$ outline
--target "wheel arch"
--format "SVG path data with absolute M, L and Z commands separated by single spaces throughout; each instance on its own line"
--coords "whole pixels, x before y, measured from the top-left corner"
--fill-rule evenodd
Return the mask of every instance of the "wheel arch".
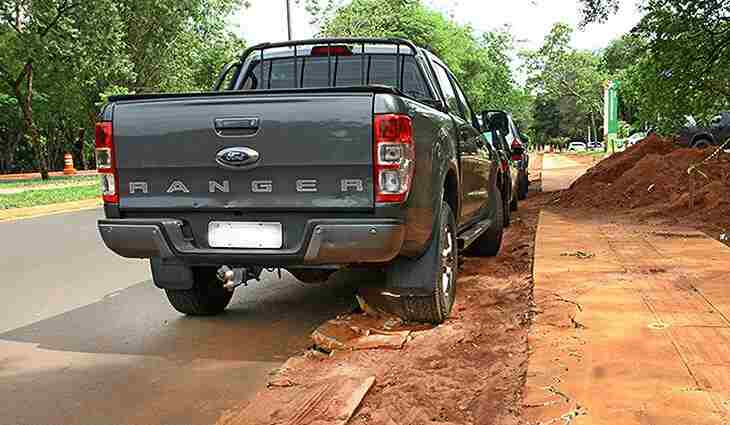
M 714 144 L 714 137 L 709 133 L 703 133 L 705 132 L 694 135 L 691 141 L 690 147 L 693 147 L 698 141 L 703 140 L 707 140 L 709 144 Z
M 450 207 L 455 217 L 459 217 L 460 215 L 459 183 L 459 181 L 457 173 L 455 169 L 450 167 L 446 172 L 444 177 L 442 186 L 443 192 L 443 199 Z

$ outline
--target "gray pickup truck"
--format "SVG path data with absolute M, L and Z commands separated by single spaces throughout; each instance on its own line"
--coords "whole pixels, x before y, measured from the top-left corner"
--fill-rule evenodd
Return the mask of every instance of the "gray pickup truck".
M 285 269 L 302 282 L 321 282 L 340 267 L 383 269 L 385 279 L 375 287 L 361 289 L 367 298 L 378 297 L 381 307 L 408 320 L 440 323 L 449 315 L 455 298 L 459 251 L 468 249 L 476 255 L 497 255 L 502 241 L 504 209 L 511 202 L 499 158 L 484 140 L 474 113 L 452 73 L 438 57 L 404 39 L 340 39 L 308 40 L 253 46 L 222 72 L 214 91 L 203 93 L 146 94 L 111 97 L 100 113 L 96 131 L 97 166 L 102 178 L 105 218 L 97 223 L 105 245 L 122 257 L 150 259 L 154 283 L 165 291 L 174 309 L 193 316 L 222 313 L 231 299 L 233 288 L 259 277 L 264 269 Z
M 688 122 L 686 126 L 680 130 L 679 135 L 678 142 L 680 146 L 694 148 L 705 149 L 714 145 L 716 146 L 721 145 L 730 139 L 730 112 L 721 112 L 710 120 L 710 127 L 698 127 L 693 117 L 688 117 Z

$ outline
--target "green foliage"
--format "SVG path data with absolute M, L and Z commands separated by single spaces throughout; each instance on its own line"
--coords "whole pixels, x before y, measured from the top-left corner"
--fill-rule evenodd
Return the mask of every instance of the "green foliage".
M 30 188 L 51 187 L 74 185 L 77 186 L 96 184 L 99 182 L 99 176 L 95 175 L 89 176 L 62 176 L 52 176 L 47 180 L 36 178 L 16 180 L 0 181 L 0 189 Z
M 630 136 L 633 130 L 632 126 L 628 123 L 624 121 L 620 120 L 619 122 L 618 135 L 619 138 L 626 138 Z
M 103 105 L 108 102 L 109 97 L 114 96 L 122 95 L 131 94 L 131 93 L 128 87 L 116 85 L 111 85 L 106 87 L 104 91 L 98 95 L 100 101 L 95 104 L 98 107 L 104 106 Z
M 90 184 L 92 185 L 64 187 L 51 189 L 28 190 L 17 193 L 9 194 L 0 194 L 0 210 L 4 209 L 28 207 L 89 199 L 99 197 L 99 189 L 98 184 Z
M 209 90 L 221 67 L 239 52 L 244 43 L 226 29 L 226 18 L 242 5 L 240 0 L 121 0 L 9 0 L 0 2 L 0 171 L 18 171 L 36 168 L 38 156 L 48 157 L 51 168 L 60 168 L 64 151 L 72 152 L 77 159 L 77 165 L 90 164 L 93 141 L 93 124 L 99 107 L 109 95 L 136 92 Z M 39 135 L 34 149 L 27 149 L 29 130 L 22 119 L 20 99 L 27 94 L 27 75 L 20 81 L 20 98 L 15 92 L 16 82 L 29 62 L 33 65 L 32 119 Z
M 637 27 L 629 34 L 614 42 L 604 54 L 604 59 L 609 66 L 609 71 L 620 78 L 623 85 L 620 91 L 621 98 L 628 104 L 630 116 L 624 116 L 633 124 L 651 125 L 664 132 L 673 132 L 684 123 L 683 115 L 692 115 L 701 120 L 718 112 L 730 108 L 730 78 L 727 71 L 730 67 L 730 2 L 723 0 L 640 0 L 638 3 L 644 15 Z M 616 2 L 611 0 L 583 0 L 584 5 L 592 14 L 590 20 L 597 20 L 601 6 Z
M 595 135 L 598 131 L 597 125 L 603 114 L 603 84 L 608 78 L 601 61 L 601 57 L 593 52 L 577 50 L 569 45 L 574 30 L 566 24 L 557 23 L 546 37 L 542 46 L 538 50 L 521 52 L 528 78 L 528 88 L 537 94 L 539 100 L 535 105 L 535 122 L 533 129 L 538 140 L 545 140 L 551 137 L 564 136 L 572 137 L 586 134 L 589 125 Z
M 539 146 L 543 146 L 549 144 L 549 140 L 559 136 L 561 132 L 560 129 L 561 113 L 558 102 L 547 97 L 538 96 L 534 103 L 532 128 L 533 134 L 533 143 Z
M 620 0 L 580 0 L 583 5 L 581 12 L 583 20 L 583 25 L 592 22 L 605 22 L 609 17 L 611 15 L 615 13 L 619 10 Z
M 128 55 L 133 61 L 133 78 L 126 83 L 132 92 L 207 90 L 211 87 L 220 69 L 244 44 L 225 28 L 225 18 L 242 5 L 240 0 L 180 0 L 172 1 L 150 0 L 124 0 L 119 2 L 119 13 L 125 23 L 124 34 L 124 44 Z
M 344 36 L 361 37 L 398 37 L 410 39 L 418 45 L 428 49 L 444 60 L 463 86 L 474 110 L 494 108 L 505 109 L 516 112 L 516 116 L 526 118 L 529 114 L 530 96 L 516 86 L 510 68 L 510 53 L 513 49 L 513 39 L 507 30 L 477 35 L 471 27 L 460 25 L 448 19 L 438 12 L 430 9 L 417 0 L 355 0 L 343 7 L 336 8 L 332 1 L 322 5 L 316 1 L 308 1 L 308 10 L 315 15 L 315 20 L 321 24 L 320 35 L 328 37 Z

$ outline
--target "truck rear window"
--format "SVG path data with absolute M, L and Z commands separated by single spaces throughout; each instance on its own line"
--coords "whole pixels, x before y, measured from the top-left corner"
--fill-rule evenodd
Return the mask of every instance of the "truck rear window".
M 379 54 L 365 55 L 364 61 L 360 54 L 348 56 L 333 55 L 330 59 L 326 56 L 301 56 L 296 58 L 296 69 L 293 57 L 264 59 L 262 71 L 260 59 L 250 64 L 242 83 L 237 89 L 251 90 L 361 86 L 364 79 L 365 85 L 382 85 L 398 87 L 398 72 L 402 74 L 401 90 L 409 96 L 418 99 L 434 99 L 413 55 L 397 55 Z

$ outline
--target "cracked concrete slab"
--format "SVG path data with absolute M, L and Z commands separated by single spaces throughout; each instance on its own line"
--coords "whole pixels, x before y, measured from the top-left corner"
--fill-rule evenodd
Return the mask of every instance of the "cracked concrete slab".
M 534 322 L 529 337 L 530 357 L 525 396 L 525 416 L 531 424 L 563 423 L 584 424 L 726 424 L 730 411 L 730 294 L 726 287 L 730 249 L 706 237 L 680 229 L 655 229 L 583 221 L 543 211 L 537 233 L 534 274 L 536 304 Z M 596 253 L 595 257 L 579 259 L 559 255 L 567 249 Z M 565 416 L 580 407 L 581 415 Z

